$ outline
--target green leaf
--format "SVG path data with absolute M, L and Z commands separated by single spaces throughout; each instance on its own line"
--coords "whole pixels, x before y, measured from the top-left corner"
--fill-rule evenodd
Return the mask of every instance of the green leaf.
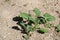
M 44 17 L 38 17 L 37 20 L 38 18 L 38 23 L 41 24 L 47 23 L 46 22 L 46 21 Z
M 20 14 L 21 17 L 27 19 L 28 19 L 30 15 L 28 13 L 24 13 L 24 12 Z
M 31 25 L 27 25 L 27 32 L 33 32 L 34 30 L 34 29 Z
M 40 30 L 39 31 L 43 33 L 47 33 L 48 31 L 48 29 L 46 28 L 40 28 Z
M 35 19 L 30 16 L 29 19 L 30 20 L 35 23 Z
M 29 39 L 29 35 L 26 35 L 24 36 L 25 40 L 28 40 Z
M 26 24 L 22 22 L 20 24 L 24 31 L 25 29 L 26 33 L 28 29 L 27 24 Z
M 39 15 L 40 17 L 41 12 L 38 8 L 34 8 L 34 10 L 33 10 L 38 18 Z
M 23 13 L 20 14 L 21 17 L 27 19 L 27 20 L 31 20 L 31 21 L 35 22 L 34 18 L 31 18 L 33 17 L 29 14 L 23 12 Z
M 50 13 L 45 13 L 44 16 L 47 21 L 55 21 L 55 17 L 49 14 Z
M 58 24 L 56 28 L 57 28 L 57 32 L 60 32 L 60 24 Z
M 22 27 L 25 28 L 25 23 L 21 22 L 20 25 L 24 26 Z

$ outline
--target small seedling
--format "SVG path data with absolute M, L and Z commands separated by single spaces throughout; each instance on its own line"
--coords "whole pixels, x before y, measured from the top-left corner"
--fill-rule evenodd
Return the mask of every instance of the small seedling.
M 20 17 L 24 18 L 23 19 L 22 23 L 21 21 L 20 24 L 21 25 L 22 25 L 25 31 L 27 36 L 25 36 L 25 39 L 28 40 L 31 34 L 29 33 L 32 32 L 39 30 L 37 31 L 41 32 L 46 33 L 48 32 L 48 29 L 44 28 L 40 28 L 40 26 L 39 25 L 48 23 L 50 21 L 54 21 L 55 19 L 56 18 L 48 13 L 46 13 L 42 16 L 41 17 L 41 12 L 38 8 L 34 8 L 33 12 L 37 15 L 33 18 L 31 15 L 31 14 L 23 12 L 20 14 Z M 32 24 L 33 24 L 33 25 L 32 26 Z

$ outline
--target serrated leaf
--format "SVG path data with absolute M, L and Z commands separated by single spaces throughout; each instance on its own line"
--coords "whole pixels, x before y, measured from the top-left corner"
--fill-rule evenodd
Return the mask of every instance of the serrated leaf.
M 34 8 L 34 10 L 33 10 L 38 18 L 39 15 L 40 17 L 41 12 L 38 8 Z
M 45 13 L 44 16 L 47 21 L 55 21 L 55 17 L 49 14 L 50 13 Z
M 48 31 L 48 29 L 46 28 L 40 28 L 40 30 L 39 31 L 43 33 L 47 33 Z
M 24 12 L 20 14 L 21 17 L 27 19 L 28 19 L 30 15 L 27 13 Z

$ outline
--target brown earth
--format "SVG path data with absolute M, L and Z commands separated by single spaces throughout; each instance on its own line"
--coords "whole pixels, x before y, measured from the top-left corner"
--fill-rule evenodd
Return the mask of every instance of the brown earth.
M 53 22 L 53 24 L 57 25 L 60 21 L 60 10 L 59 12 L 60 8 L 60 0 L 0 0 L 0 40 L 24 40 L 23 36 L 22 38 L 23 34 L 22 35 L 21 31 L 13 29 L 12 28 L 12 27 L 16 27 L 16 26 L 21 29 L 19 25 L 15 24 L 18 22 L 13 21 L 13 18 L 19 15 L 21 11 L 22 12 L 26 12 L 31 13 L 32 16 L 34 16 L 34 12 L 32 11 L 34 8 L 35 7 L 39 8 L 41 11 L 41 15 L 42 15 L 46 12 L 48 12 L 52 15 L 56 17 L 56 21 Z M 60 33 L 57 33 L 54 28 L 51 28 L 49 32 L 49 33 L 44 34 L 40 34 L 36 32 L 34 32 L 32 36 L 31 36 L 29 40 L 60 40 Z

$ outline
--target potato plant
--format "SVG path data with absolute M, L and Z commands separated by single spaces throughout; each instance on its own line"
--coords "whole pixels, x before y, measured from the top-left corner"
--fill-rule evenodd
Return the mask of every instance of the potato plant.
M 43 33 L 47 33 L 48 31 L 48 29 L 46 27 L 42 28 L 41 29 L 40 25 L 43 24 L 45 25 L 46 23 L 50 28 L 51 25 L 49 23 L 49 21 L 55 21 L 55 17 L 49 14 L 50 13 L 45 13 L 42 17 L 41 15 L 41 11 L 37 8 L 34 8 L 33 12 L 36 14 L 34 18 L 31 16 L 31 14 L 24 12 L 21 13 L 20 16 L 21 17 L 23 18 L 23 22 L 22 20 L 20 23 L 24 29 L 26 33 L 26 35 L 24 36 L 26 40 L 28 40 L 31 34 L 31 31 L 33 34 L 34 31 L 38 31 Z M 48 25 L 48 24 L 49 24 L 49 25 Z

